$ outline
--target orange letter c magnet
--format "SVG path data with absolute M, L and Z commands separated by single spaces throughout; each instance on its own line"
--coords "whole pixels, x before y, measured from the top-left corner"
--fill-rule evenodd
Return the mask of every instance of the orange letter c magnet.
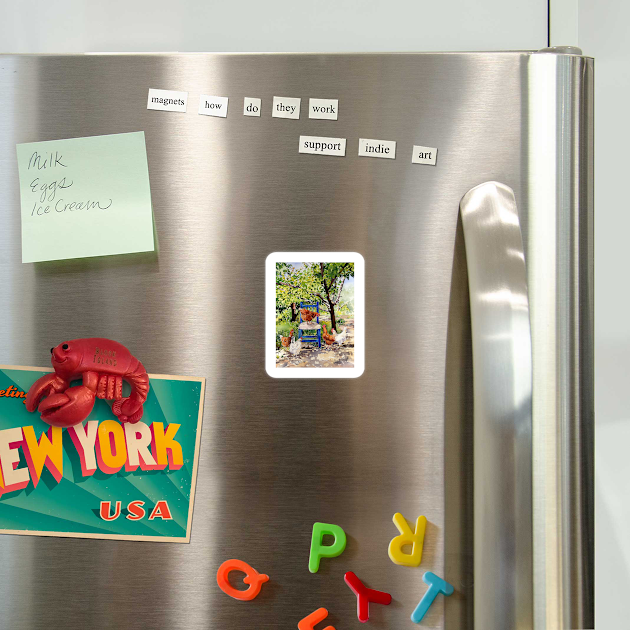
M 244 601 L 250 601 L 257 597 L 260 592 L 263 583 L 269 580 L 269 576 L 263 574 L 259 574 L 256 570 L 246 563 L 240 560 L 235 559 L 231 559 L 224 562 L 219 568 L 217 574 L 217 583 L 221 590 L 232 598 Z M 228 578 L 228 574 L 232 571 L 240 571 L 246 574 L 243 582 L 251 586 L 246 590 L 239 590 L 230 585 Z

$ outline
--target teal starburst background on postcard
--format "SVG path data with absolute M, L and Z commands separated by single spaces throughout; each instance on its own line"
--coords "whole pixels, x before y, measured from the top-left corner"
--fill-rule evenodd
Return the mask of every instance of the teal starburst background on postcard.
M 26 488 L 0 495 L 0 530 L 18 530 L 28 532 L 54 532 L 93 535 L 186 538 L 188 517 L 192 499 L 191 492 L 194 471 L 197 433 L 201 428 L 199 418 L 202 390 L 202 380 L 179 380 L 175 378 L 150 378 L 150 389 L 141 421 L 148 425 L 157 422 L 181 424 L 174 439 L 181 445 L 184 463 L 180 470 L 141 471 L 126 472 L 124 468 L 111 476 L 97 469 L 93 476 L 83 477 L 79 457 L 67 430 L 63 430 L 63 476 L 59 484 L 45 466 L 37 488 L 30 481 Z M 50 427 L 39 418 L 39 412 L 30 413 L 26 410 L 23 398 L 2 396 L 0 400 L 0 430 L 32 425 L 38 439 Z M 0 368 L 0 392 L 11 385 L 24 393 L 45 371 Z M 99 517 L 100 501 L 112 501 L 112 512 L 116 501 L 122 501 L 122 515 L 114 521 L 105 521 Z M 115 418 L 107 401 L 97 399 L 88 420 L 102 421 Z M 126 519 L 127 505 L 132 501 L 145 501 L 146 517 L 137 521 Z M 173 520 L 148 519 L 151 510 L 160 499 L 167 501 Z M 21 447 L 19 468 L 28 466 Z

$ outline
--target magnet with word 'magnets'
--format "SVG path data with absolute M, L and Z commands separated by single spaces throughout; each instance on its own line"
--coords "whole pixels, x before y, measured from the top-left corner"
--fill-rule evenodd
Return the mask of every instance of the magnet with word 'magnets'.
M 388 552 L 390 558 L 395 564 L 416 567 L 420 564 L 422 557 L 423 544 L 427 520 L 425 516 L 419 516 L 416 523 L 415 534 L 411 529 L 402 514 L 396 513 L 393 517 L 393 522 L 401 533 L 392 540 L 389 545 Z M 412 545 L 412 550 L 410 554 L 404 553 L 402 550 L 405 545 Z
M 298 630 L 314 630 L 314 626 L 328 617 L 328 610 L 322 607 L 312 613 L 303 619 L 298 623 Z M 322 630 L 335 630 L 334 626 L 328 626 Z
M 231 559 L 224 562 L 219 568 L 217 574 L 217 582 L 222 591 L 231 597 L 243 601 L 251 601 L 259 594 L 263 583 L 269 580 L 269 576 L 263 574 L 259 574 L 256 570 L 246 563 L 240 560 L 235 559 Z M 240 590 L 233 587 L 229 582 L 228 574 L 232 571 L 240 571 L 246 574 L 243 583 L 250 585 L 248 589 L 244 590 Z
M 344 530 L 340 527 L 334 524 L 318 523 L 314 523 L 313 527 L 310 553 L 309 560 L 309 571 L 314 574 L 319 570 L 320 560 L 325 557 L 328 558 L 336 557 L 342 554 L 346 546 L 346 536 Z M 332 545 L 323 545 L 323 538 L 326 534 L 334 537 L 334 541 Z

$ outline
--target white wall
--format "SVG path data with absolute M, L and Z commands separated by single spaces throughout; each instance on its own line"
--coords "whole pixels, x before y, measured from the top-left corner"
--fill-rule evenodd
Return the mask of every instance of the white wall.
M 584 53 L 595 57 L 595 404 L 596 426 L 596 628 L 624 628 L 630 625 L 630 493 L 628 486 L 630 475 L 630 327 L 627 319 L 630 313 L 630 290 L 627 276 L 630 226 L 630 210 L 625 186 L 630 168 L 626 148 L 630 143 L 630 48 L 628 42 L 630 27 L 630 3 L 625 0 L 579 0 L 578 41 Z
M 0 0 L 0 52 L 202 51 L 277 51 L 304 52 L 536 49 L 547 46 L 547 0 L 273 0 L 63 0 Z

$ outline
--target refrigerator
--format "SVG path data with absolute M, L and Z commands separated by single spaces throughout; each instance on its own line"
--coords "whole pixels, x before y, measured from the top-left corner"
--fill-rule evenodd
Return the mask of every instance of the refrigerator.
M 358 629 L 357 599 L 343 577 L 352 571 L 366 586 L 392 594 L 391 605 L 370 604 L 368 624 L 375 628 L 416 628 L 410 616 L 427 591 L 426 571 L 448 581 L 454 593 L 437 595 L 418 627 L 451 630 L 565 629 L 593 627 L 593 60 L 572 47 L 537 51 L 393 54 L 146 54 L 2 55 L 0 66 L 0 364 L 24 366 L 49 366 L 51 347 L 66 339 L 104 337 L 125 344 L 150 373 L 205 377 L 206 386 L 190 541 L 185 544 L 5 534 L 0 536 L 0 628 L 151 628 L 224 630 L 294 628 L 312 612 L 325 607 L 329 616 L 315 628 Z M 156 247 L 152 252 L 23 263 L 16 144 L 140 131 L 145 135 Z M 360 286 L 364 305 L 354 333 L 355 370 L 334 366 L 314 379 L 292 366 L 268 370 L 268 356 L 285 356 L 269 328 L 269 285 L 268 261 L 317 261 L 332 253 L 352 253 L 363 274 L 353 280 L 357 310 Z M 236 557 L 270 578 L 249 603 L 230 598 L 216 583 L 221 563 Z M 391 519 L 401 513 L 412 527 L 421 514 L 427 518 L 420 566 L 399 566 L 388 558 L 388 545 L 399 533 Z M 336 524 L 347 534 L 345 552 L 308 571 L 313 523 Z M 146 99 L 151 89 L 187 92 L 187 112 L 149 110 Z M 227 98 L 227 117 L 199 115 L 197 105 L 209 94 Z M 312 118 L 312 99 L 334 100 L 335 118 Z M 278 117 L 280 99 L 300 99 L 299 117 Z M 310 154 L 301 151 L 310 137 L 328 146 Z M 340 351 L 323 344 L 310 343 L 308 353 Z M 245 115 L 253 101 L 261 115 Z

